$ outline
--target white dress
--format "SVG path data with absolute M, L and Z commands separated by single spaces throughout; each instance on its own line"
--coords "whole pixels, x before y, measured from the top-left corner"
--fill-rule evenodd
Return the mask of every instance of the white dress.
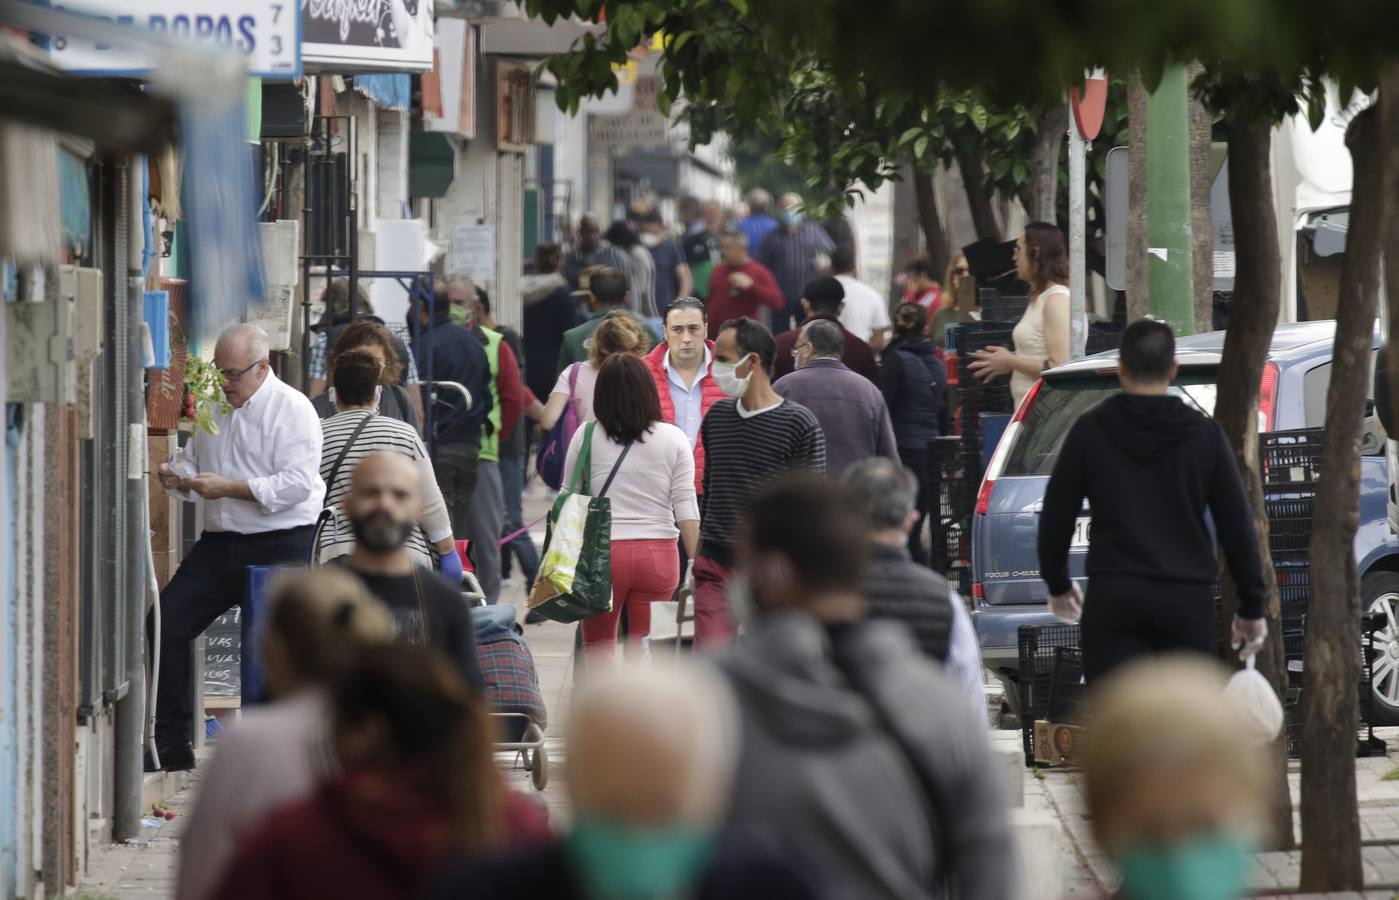
M 1043 314 L 1045 303 L 1049 297 L 1058 294 L 1068 297 L 1070 292 L 1066 285 L 1052 284 L 1028 303 L 1025 311 L 1012 333 L 1016 354 L 1034 358 L 1049 359 Z M 1014 404 L 1017 408 L 1038 377 L 1024 374 L 1018 370 L 1012 372 L 1010 387 Z

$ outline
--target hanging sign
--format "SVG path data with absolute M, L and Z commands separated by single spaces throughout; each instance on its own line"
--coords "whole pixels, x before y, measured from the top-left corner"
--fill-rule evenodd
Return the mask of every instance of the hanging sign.
M 299 17 L 295 0 L 90 0 L 84 0 L 83 11 L 150 31 L 240 53 L 246 58 L 249 74 L 268 79 L 289 79 L 301 76 Z M 49 42 L 49 55 L 57 66 L 76 75 L 146 77 L 156 65 L 149 54 L 56 34 Z
M 353 72 L 374 71 L 432 71 L 434 59 L 434 0 L 300 0 L 303 60 L 312 70 Z
M 1075 86 L 1070 89 L 1070 97 L 1075 125 L 1083 139 L 1089 141 L 1095 140 L 1101 131 L 1105 116 L 1108 90 L 1108 77 L 1106 71 L 1100 68 L 1087 73 L 1083 87 Z

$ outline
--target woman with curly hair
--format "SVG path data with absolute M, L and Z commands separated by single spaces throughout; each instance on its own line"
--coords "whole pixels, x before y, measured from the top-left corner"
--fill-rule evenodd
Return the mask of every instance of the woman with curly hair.
M 650 349 L 650 340 L 642 323 L 628 311 L 619 310 L 606 315 L 588 342 L 589 357 L 585 362 L 569 365 L 559 376 L 546 404 L 539 425 L 546 431 L 554 426 L 569 404 L 573 403 L 577 420 L 581 423 L 595 419 L 593 400 L 599 372 L 603 364 L 611 357 L 618 354 L 627 354 L 641 357 Z

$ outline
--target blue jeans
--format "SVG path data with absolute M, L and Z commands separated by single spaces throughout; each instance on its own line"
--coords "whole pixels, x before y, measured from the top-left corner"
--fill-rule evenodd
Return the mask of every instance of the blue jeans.
M 501 537 L 514 533 L 524 527 L 522 501 L 526 463 L 526 455 L 502 455 L 498 461 L 503 490 L 505 515 Z M 506 569 L 508 565 L 506 558 L 512 551 L 520 566 L 528 584 L 533 584 L 540 562 L 539 552 L 527 531 L 517 536 L 502 548 L 502 569 Z

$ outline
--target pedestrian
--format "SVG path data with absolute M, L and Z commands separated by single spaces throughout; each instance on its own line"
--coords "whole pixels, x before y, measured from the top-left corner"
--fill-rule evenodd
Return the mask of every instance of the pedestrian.
M 681 243 L 692 273 L 694 295 L 703 298 L 709 298 L 713 289 L 712 273 L 720 259 L 720 244 L 719 237 L 724 227 L 725 217 L 724 209 L 719 203 L 711 201 L 702 204 L 690 196 L 682 199 L 680 206 L 681 218 L 686 228 Z
M 1240 609 L 1232 624 L 1232 641 L 1243 657 L 1257 652 L 1266 637 L 1265 590 L 1252 516 L 1233 454 L 1219 425 L 1169 391 L 1177 372 L 1173 334 L 1167 324 L 1143 318 L 1129 326 L 1122 335 L 1117 376 L 1123 390 L 1082 415 L 1064 438 L 1043 502 L 1038 540 L 1041 574 L 1049 588 L 1051 610 L 1064 619 L 1077 620 L 1080 612 L 1084 674 L 1090 684 L 1137 656 L 1181 651 L 1218 656 L 1214 590 L 1219 571 L 1215 553 L 1216 536 L 1239 594 Z M 1086 571 L 1091 586 L 1086 603 L 1068 573 L 1068 554 L 1086 499 L 1092 514 Z
M 494 727 L 479 693 L 467 689 L 450 665 L 438 655 L 413 648 L 384 646 L 365 649 L 338 681 L 332 695 L 332 739 L 341 770 L 308 797 L 273 813 L 243 839 L 215 898 L 224 900 L 332 897 L 410 900 L 431 884 L 447 861 L 458 854 L 483 855 L 511 845 L 526 845 L 548 838 L 547 820 L 538 806 L 505 788 L 492 756 Z
M 1173 658 L 1134 663 L 1089 696 L 1092 713 L 1083 745 L 1082 775 L 1087 811 L 1097 843 L 1116 865 L 1122 879 L 1117 896 L 1127 900 L 1171 900 L 1203 897 L 1231 900 L 1249 895 L 1257 838 L 1266 826 L 1268 751 L 1250 743 L 1241 722 L 1247 717 L 1225 690 L 1225 680 L 1218 664 L 1195 659 Z
M 669 234 L 659 211 L 653 210 L 642 216 L 640 241 L 651 253 L 655 269 L 654 301 L 656 309 L 663 312 L 677 299 L 690 296 L 693 288 L 692 275 L 683 250 L 677 241 Z
M 205 900 L 221 882 L 240 840 L 270 812 L 310 793 L 329 762 L 322 726 L 328 710 L 328 689 L 364 646 L 389 642 L 393 624 L 385 608 L 354 577 L 331 568 L 311 572 L 284 575 L 276 582 L 261 631 L 260 656 L 263 677 L 274 702 L 245 709 L 218 739 L 213 756 L 206 762 L 180 842 L 177 900 Z
M 975 283 L 971 275 L 969 264 L 966 255 L 958 252 L 949 263 L 941 299 L 929 322 L 927 333 L 938 348 L 946 344 L 948 327 L 955 324 L 965 324 L 979 319 L 979 305 Z
M 930 261 L 924 257 L 917 257 L 906 263 L 904 284 L 905 290 L 904 301 L 915 303 L 927 310 L 929 315 L 936 313 L 941 307 L 943 298 L 941 286 L 937 279 L 937 275 Z
M 802 211 L 802 198 L 796 193 L 786 193 L 780 199 L 778 205 L 779 227 L 771 231 L 758 247 L 756 256 L 774 275 L 783 293 L 786 306 L 784 313 L 774 323 L 774 332 L 783 332 L 795 328 L 804 319 L 801 304 L 804 287 L 814 278 L 829 268 L 829 257 L 835 248 L 829 236 L 818 224 L 806 220 Z
M 845 366 L 840 359 L 844 346 L 843 336 L 838 322 L 818 319 L 805 324 L 792 351 L 798 370 L 774 382 L 774 391 L 783 398 L 794 401 L 812 412 L 825 435 L 827 472 L 837 477 L 854 463 L 876 456 L 899 460 L 889 413 L 880 389 Z
M 483 434 L 494 406 L 491 387 L 491 371 L 486 352 L 480 340 L 464 327 L 450 320 L 449 290 L 445 282 L 435 281 L 430 315 L 428 298 L 418 297 L 413 311 L 421 330 L 417 338 L 419 367 L 424 381 L 453 383 L 464 387 L 470 395 L 470 405 L 452 388 L 440 388 L 434 410 L 433 463 L 437 481 L 447 507 L 454 534 L 468 534 L 469 510 L 477 483 Z
M 416 564 L 406 545 L 413 523 L 421 517 L 420 474 L 413 464 L 401 454 L 384 453 L 364 458 L 353 471 L 350 491 L 343 500 L 343 512 L 356 538 L 353 552 L 336 560 L 337 565 L 359 577 L 371 593 L 389 609 L 394 621 L 396 638 L 402 642 L 432 647 L 452 660 L 469 686 L 478 691 L 484 690 L 484 681 L 477 653 L 470 613 L 459 584 L 454 584 L 424 566 Z
M 594 405 L 597 379 L 603 363 L 613 355 L 622 354 L 641 356 L 650 349 L 651 343 L 642 323 L 628 311 L 616 311 L 604 317 L 590 339 L 589 354 L 586 361 L 572 364 L 560 374 L 545 405 L 539 425 L 546 431 L 554 427 L 568 405 L 572 404 L 579 424 L 595 419 Z
M 716 338 L 719 324 L 736 318 L 750 318 L 759 320 L 785 308 L 785 300 L 771 271 L 749 255 L 748 235 L 739 228 L 727 228 L 720 238 L 721 263 L 715 267 L 708 296 L 708 318 L 711 330 L 710 339 Z
M 654 322 L 659 319 L 655 296 L 656 275 L 655 262 L 649 251 L 640 241 L 637 235 L 625 221 L 617 220 L 606 231 L 607 238 L 623 255 L 624 263 L 622 270 L 626 275 L 628 286 L 628 307 L 636 316 L 654 327 Z
M 562 258 L 559 244 L 542 242 L 536 249 L 533 274 L 525 274 L 520 281 L 523 298 L 523 357 L 525 385 L 538 397 L 546 397 L 557 375 L 557 364 L 566 332 L 580 324 L 578 312 L 567 281 L 559 271 Z
M 762 851 L 744 836 L 726 833 L 722 826 L 738 738 L 733 706 L 723 683 L 706 669 L 659 665 L 645 670 L 627 669 L 592 676 L 576 690 L 567 729 L 566 788 L 571 810 L 571 830 L 550 843 L 498 858 L 454 864 L 427 897 L 437 900 L 469 896 L 477 900 L 591 900 L 595 898 L 723 900 L 804 900 L 817 896 L 784 860 Z
M 655 348 L 644 358 L 651 371 L 658 392 L 662 421 L 678 426 L 685 434 L 694 452 L 697 490 L 701 492 L 705 453 L 700 436 L 700 423 L 713 405 L 725 396 L 712 375 L 713 345 L 705 339 L 708 323 L 704 304 L 695 298 L 683 298 L 667 308 L 664 319 L 666 343 Z
M 600 269 L 590 276 L 588 302 L 590 314 L 587 320 L 565 333 L 559 356 L 555 378 L 575 363 L 586 362 L 589 358 L 593 335 L 604 318 L 615 313 L 631 314 L 628 299 L 629 294 L 627 277 L 621 269 Z M 647 341 L 643 352 L 660 343 L 661 339 L 651 326 L 636 318 Z
M 762 187 L 754 187 L 747 192 L 746 199 L 749 214 L 738 221 L 736 226 L 743 231 L 748 239 L 747 246 L 758 249 L 766 237 L 778 227 L 778 222 L 769 213 L 771 206 L 771 194 Z
M 979 646 L 964 599 L 938 574 L 912 559 L 907 548 L 911 528 L 919 514 L 914 504 L 919 485 L 913 472 L 887 458 L 870 458 L 848 468 L 843 480 L 867 512 L 870 527 L 869 560 L 864 586 L 867 615 L 873 619 L 885 619 L 905 623 L 924 654 L 943 666 L 949 677 L 961 687 L 983 728 L 989 727 L 983 669 Z
M 800 475 L 771 484 L 747 498 L 739 562 L 744 577 L 735 591 L 734 604 L 746 618 L 744 639 L 718 663 L 737 697 L 742 739 L 729 823 L 756 841 L 767 840 L 830 898 L 1021 897 L 1015 844 L 998 764 L 994 764 L 983 723 L 968 706 L 962 688 L 921 652 L 902 623 L 868 619 L 863 599 L 869 526 L 858 497 L 839 481 Z
M 675 541 L 681 537 L 690 559 L 697 550 L 700 523 L 694 483 L 694 454 L 683 430 L 662 421 L 657 391 L 648 367 L 633 354 L 614 354 L 600 366 L 594 398 L 596 426 L 577 430 L 569 447 L 564 470 L 578 483 L 586 476 L 593 496 L 608 496 L 611 509 L 611 572 L 613 601 L 610 611 L 584 620 L 581 625 L 585 652 L 591 660 L 615 658 L 619 618 L 626 609 L 629 640 L 637 647 L 650 636 L 651 602 L 671 599 L 680 581 L 680 564 Z M 589 444 L 590 467 L 587 473 L 574 473 L 585 443 Z
M 342 354 L 349 352 L 367 353 L 379 362 L 381 371 L 380 382 L 379 413 L 386 417 L 404 422 L 420 433 L 422 428 L 421 409 L 421 392 L 418 386 L 418 375 L 414 372 L 412 388 L 404 387 L 403 358 L 399 354 L 400 342 L 396 341 L 384 325 L 369 319 L 361 319 L 350 323 L 341 330 L 334 345 L 327 372 L 333 373 L 335 360 Z M 331 373 L 331 387 L 311 397 L 313 406 L 321 419 L 328 419 L 339 411 Z
M 624 268 L 625 264 L 623 254 L 605 240 L 601 239 L 601 229 L 595 217 L 590 214 L 584 214 L 579 219 L 575 244 L 572 250 L 566 255 L 563 268 L 564 274 L 571 287 L 576 290 L 581 287 L 580 278 L 584 270 L 600 266 L 618 269 Z
M 887 301 L 878 291 L 857 279 L 854 253 L 849 247 L 841 246 L 836 248 L 831 257 L 831 272 L 844 288 L 843 306 L 838 318 L 842 327 L 869 345 L 870 349 L 877 353 L 883 350 L 891 335 L 891 325 Z
M 399 364 L 394 383 L 403 391 L 390 401 L 394 406 L 386 413 L 410 422 L 421 432 L 423 419 L 423 397 L 418 365 L 413 354 L 411 332 L 405 323 L 387 323 L 375 314 L 363 280 L 356 283 L 356 307 L 351 311 L 349 278 L 337 278 L 330 282 L 323 294 L 324 310 L 314 329 L 316 334 L 309 351 L 307 395 L 316 401 L 324 394 L 329 386 L 328 377 L 329 367 L 336 352 L 361 348 L 369 343 L 362 332 L 342 346 L 341 339 L 346 331 L 363 321 L 380 325 L 388 332 L 389 346 L 385 348 L 386 361 L 392 356 Z M 317 410 L 324 418 L 333 408 L 330 400 L 317 404 Z M 397 409 L 398 401 L 405 399 L 411 406 L 411 415 L 405 410 L 400 416 Z
M 844 288 L 838 280 L 828 275 L 818 275 L 804 287 L 800 307 L 803 314 L 802 324 L 824 319 L 839 324 L 839 317 L 844 300 Z M 880 385 L 878 367 L 868 344 L 840 325 L 843 342 L 841 360 L 848 368 L 869 380 L 877 389 Z M 776 339 L 777 358 L 774 371 L 774 380 L 779 379 L 796 370 L 794 352 L 801 333 L 799 328 L 779 335 Z
M 893 320 L 894 337 L 882 355 L 880 384 L 890 416 L 899 458 L 918 478 L 916 510 L 918 515 L 909 532 L 908 548 L 914 561 L 926 565 L 929 560 L 923 537 L 925 523 L 939 508 L 937 464 L 930 452 L 930 443 L 948 430 L 946 366 L 925 334 L 926 310 L 917 304 L 905 302 L 896 307 Z
M 760 323 L 746 318 L 725 322 L 719 330 L 712 369 L 716 383 L 729 399 L 715 403 L 703 420 L 700 439 L 707 450 L 702 495 L 700 547 L 688 574 L 693 586 L 695 648 L 703 650 L 724 649 L 732 640 L 735 630 L 727 605 L 726 590 L 732 577 L 743 505 L 763 483 L 792 471 L 826 472 L 826 446 L 821 427 L 810 410 L 775 393 L 771 382 L 775 345 L 770 331 Z
M 349 491 L 353 473 L 360 460 L 381 453 L 398 453 L 413 463 L 418 473 L 423 499 L 422 516 L 413 522 L 406 543 L 416 565 L 432 567 L 439 558 L 445 575 L 460 582 L 462 574 L 449 518 L 427 451 L 416 431 L 403 422 L 378 414 L 377 406 L 381 396 L 381 369 L 374 356 L 356 350 L 336 355 L 332 373 L 339 412 L 331 418 L 321 420 L 323 440 L 320 474 L 326 486 L 324 507 L 338 512 Z M 322 525 L 317 542 L 319 562 L 324 563 L 352 552 L 355 535 L 338 518 Z
M 319 473 L 322 444 L 322 428 L 310 401 L 271 372 L 268 335 L 256 324 L 239 324 L 226 329 L 215 343 L 214 364 L 223 378 L 222 390 L 230 411 L 213 410 L 215 432 L 196 432 L 174 458 L 158 467 L 161 486 L 181 500 L 200 502 L 204 530 L 160 596 L 158 611 L 147 618 L 152 657 L 159 660 L 159 681 L 156 692 L 154 747 L 147 747 L 146 770 L 191 770 L 195 763 L 191 742 L 193 722 L 190 643 L 220 615 L 246 601 L 249 566 L 304 565 L 309 559 L 325 488 Z
M 1031 299 L 1013 331 L 1015 350 L 997 347 L 974 351 L 969 368 L 972 374 L 983 381 L 1009 373 L 1011 377 L 1010 387 L 1014 404 L 1018 406 L 1043 371 L 1068 361 L 1070 357 L 1070 292 L 1068 286 L 1068 255 L 1063 233 L 1056 225 L 1032 222 L 1017 241 L 1015 259 L 1018 276 L 1029 285 Z

